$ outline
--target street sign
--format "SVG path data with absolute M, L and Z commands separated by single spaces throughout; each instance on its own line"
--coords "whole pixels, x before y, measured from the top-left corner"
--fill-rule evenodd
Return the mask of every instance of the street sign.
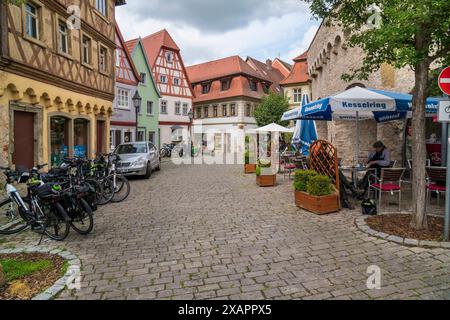
M 450 101 L 440 101 L 439 107 L 438 118 L 438 122 L 447 123 L 445 122 L 450 123 Z
M 439 86 L 443 93 L 447 95 L 450 95 L 450 67 L 448 67 L 443 70 L 438 79 Z

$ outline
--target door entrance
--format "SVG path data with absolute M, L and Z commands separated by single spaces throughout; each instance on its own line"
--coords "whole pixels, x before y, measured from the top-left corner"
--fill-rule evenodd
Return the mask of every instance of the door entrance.
M 97 151 L 96 149 L 97 154 L 102 154 L 105 152 L 105 148 L 104 144 L 105 140 L 105 122 L 103 121 L 97 121 Z
M 16 167 L 16 169 L 23 169 L 30 170 L 35 164 L 35 149 L 34 130 L 35 114 L 30 112 L 14 111 L 14 150 L 12 158 L 13 163 Z

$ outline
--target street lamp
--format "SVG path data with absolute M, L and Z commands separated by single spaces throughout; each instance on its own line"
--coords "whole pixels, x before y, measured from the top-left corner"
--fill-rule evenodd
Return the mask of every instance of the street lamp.
M 136 91 L 132 99 L 135 110 L 136 116 L 136 126 L 135 141 L 137 141 L 138 134 L 139 128 L 139 114 L 140 112 L 142 99 L 138 92 L 139 91 Z

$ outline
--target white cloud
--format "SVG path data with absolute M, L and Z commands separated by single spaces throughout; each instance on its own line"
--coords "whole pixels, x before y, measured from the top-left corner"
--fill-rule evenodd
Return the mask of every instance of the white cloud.
M 274 58 L 278 56 L 291 62 L 291 59 L 300 54 L 307 49 L 317 29 L 318 22 L 312 21 L 310 11 L 298 0 L 268 1 L 258 1 L 258 10 L 251 11 L 247 5 L 241 10 L 247 10 L 248 16 L 254 18 L 242 23 L 240 16 L 234 21 L 238 27 L 227 27 L 229 21 L 233 21 L 234 17 L 228 10 L 218 17 L 217 13 L 223 3 L 219 1 L 215 11 L 212 5 L 207 6 L 211 12 L 202 12 L 197 18 L 203 21 L 198 24 L 192 17 L 186 18 L 180 10 L 187 7 L 178 2 L 171 4 L 171 8 L 179 14 L 167 17 L 165 13 L 158 17 L 153 13 L 144 20 L 143 13 L 138 13 L 134 10 L 127 10 L 129 4 L 117 10 L 117 17 L 119 25 L 126 39 L 149 35 L 166 27 L 181 49 L 186 65 L 199 63 L 232 55 L 251 56 L 264 61 L 268 58 Z M 207 13 L 223 21 L 208 29 L 203 18 Z M 210 19 L 208 23 L 212 25 L 214 19 Z M 186 16 L 191 11 L 186 9 Z M 235 7 L 240 8 L 237 1 Z M 240 0 L 239 4 L 247 1 Z

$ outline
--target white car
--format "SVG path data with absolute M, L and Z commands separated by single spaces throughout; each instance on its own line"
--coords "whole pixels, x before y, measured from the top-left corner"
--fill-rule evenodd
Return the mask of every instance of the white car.
M 116 167 L 117 172 L 126 176 L 143 176 L 148 179 L 150 178 L 153 171 L 159 171 L 161 168 L 161 161 L 159 152 L 153 144 L 149 142 L 137 142 L 133 143 L 127 143 L 119 145 L 116 149 L 114 153 L 119 156 L 120 160 Z

